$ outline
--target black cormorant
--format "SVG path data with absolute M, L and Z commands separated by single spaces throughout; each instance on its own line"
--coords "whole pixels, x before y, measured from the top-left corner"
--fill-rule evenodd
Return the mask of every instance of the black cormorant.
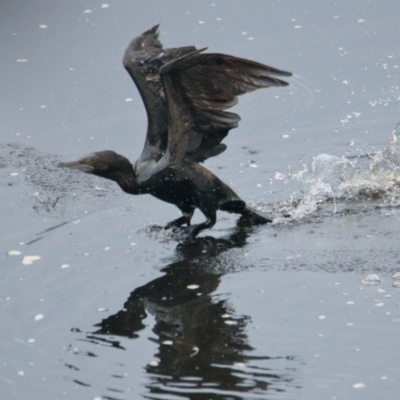
M 221 143 L 231 129 L 236 128 L 240 119 L 237 114 L 225 111 L 239 102 L 237 96 L 262 88 L 273 86 L 288 86 L 287 82 L 276 77 L 290 77 L 291 73 L 248 60 L 218 53 L 203 53 L 205 48 L 199 50 L 192 46 L 164 49 L 158 38 L 158 24 L 131 42 L 125 52 L 123 64 L 137 86 L 147 111 L 148 126 L 144 149 L 134 165 L 126 158 L 112 151 L 97 152 L 84 157 L 75 162 L 63 162 L 58 165 L 78 170 L 116 181 L 125 192 L 132 194 L 150 194 L 161 200 L 175 205 L 183 212 L 181 217 L 168 223 L 165 228 L 188 226 L 182 229 L 185 237 L 194 237 L 201 231 L 215 225 L 217 209 L 256 219 L 260 222 L 272 222 L 268 218 L 248 207 L 236 193 L 217 177 L 199 163 L 218 155 L 226 149 L 226 145 Z M 191 219 L 196 207 L 205 215 L 206 221 L 191 226 Z

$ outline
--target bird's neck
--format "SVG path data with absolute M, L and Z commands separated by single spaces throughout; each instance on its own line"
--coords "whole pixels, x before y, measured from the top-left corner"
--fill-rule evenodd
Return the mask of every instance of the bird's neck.
M 125 162 L 117 168 L 109 172 L 105 175 L 100 175 L 103 177 L 115 181 L 121 188 L 124 191 L 131 194 L 138 194 L 142 193 L 141 187 L 137 180 L 137 176 L 135 172 L 134 168 L 131 163 L 125 160 Z
M 140 194 L 142 193 L 141 186 L 137 181 L 136 173 L 132 170 L 129 174 L 122 173 L 115 177 L 117 179 L 114 179 L 118 184 L 121 188 L 124 191 L 130 194 Z

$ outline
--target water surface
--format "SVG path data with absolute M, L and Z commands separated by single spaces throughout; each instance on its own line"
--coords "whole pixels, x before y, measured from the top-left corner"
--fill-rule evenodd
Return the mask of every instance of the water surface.
M 350 3 L 341 0 L 331 4 L 306 1 L 198 2 L 194 1 L 101 3 L 96 1 L 50 2 L 2 2 L 0 9 L 3 50 L 0 55 L 3 102 L 0 110 L 1 262 L 0 306 L 1 320 L 0 381 L 4 398 L 146 399 L 357 399 L 396 398 L 398 391 L 400 302 L 397 275 L 400 271 L 399 230 L 399 158 L 396 126 L 399 120 L 399 3 L 395 1 Z M 120 61 L 128 41 L 160 21 L 161 40 L 166 47 L 183 45 L 210 46 L 210 50 L 248 58 L 294 72 L 290 87 L 260 91 L 242 98 L 235 110 L 242 118 L 241 125 L 227 136 L 228 151 L 205 164 L 251 204 L 276 216 L 273 225 L 253 228 L 236 225 L 237 217 L 220 212 L 217 224 L 192 244 L 179 244 L 157 227 L 178 216 L 176 208 L 147 196 L 137 197 L 124 195 L 114 183 L 56 168 L 58 161 L 74 159 L 92 151 L 112 149 L 134 160 L 142 150 L 147 120 L 140 97 Z

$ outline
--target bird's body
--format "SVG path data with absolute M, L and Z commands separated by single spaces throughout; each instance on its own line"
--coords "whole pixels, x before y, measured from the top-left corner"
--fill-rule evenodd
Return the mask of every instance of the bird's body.
M 134 166 L 126 158 L 111 151 L 104 151 L 92 154 L 72 163 L 60 163 L 60 166 L 76 169 L 116 181 L 125 192 L 132 194 L 150 194 L 159 199 L 177 206 L 182 212 L 182 217 L 170 222 L 166 227 L 187 225 L 186 233 L 194 238 L 201 230 L 214 226 L 216 220 L 216 211 L 221 210 L 249 216 L 265 222 L 269 220 L 247 206 L 232 189 L 199 163 L 222 152 L 227 148 L 221 142 L 232 128 L 236 128 L 240 119 L 238 115 L 225 111 L 237 103 L 237 96 L 263 87 L 288 85 L 273 75 L 288 76 L 292 74 L 254 62 L 226 55 L 201 53 L 206 49 L 198 50 L 192 46 L 164 50 L 158 40 L 157 25 L 131 42 L 124 55 L 123 64 L 136 84 L 144 102 L 148 118 L 148 127 L 144 149 Z M 196 225 L 189 225 L 196 207 L 206 216 L 206 221 Z

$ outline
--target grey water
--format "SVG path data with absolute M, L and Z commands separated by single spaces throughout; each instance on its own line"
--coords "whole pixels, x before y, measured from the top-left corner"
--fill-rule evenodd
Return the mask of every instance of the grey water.
M 0 267 L 0 399 L 72 398 L 79 399 L 396 399 L 399 391 L 400 265 L 400 178 L 399 127 L 400 3 L 393 0 L 379 2 L 253 1 L 140 1 L 17 1 L 0 3 L 0 29 L 2 41 L 0 56 L 1 105 L 0 110 Z M 236 216 L 220 212 L 217 224 L 192 243 L 179 243 L 160 227 L 178 216 L 178 209 L 148 196 L 126 196 L 113 182 L 56 168 L 57 162 L 74 159 L 93 151 L 111 149 L 135 160 L 142 150 L 147 121 L 141 98 L 121 62 L 124 50 L 131 39 L 160 21 L 160 38 L 165 47 L 193 45 L 254 60 L 295 73 L 288 88 L 273 88 L 246 95 L 234 109 L 243 119 L 225 140 L 229 150 L 205 164 L 253 206 L 274 216 L 272 225 L 250 227 L 238 226 Z

